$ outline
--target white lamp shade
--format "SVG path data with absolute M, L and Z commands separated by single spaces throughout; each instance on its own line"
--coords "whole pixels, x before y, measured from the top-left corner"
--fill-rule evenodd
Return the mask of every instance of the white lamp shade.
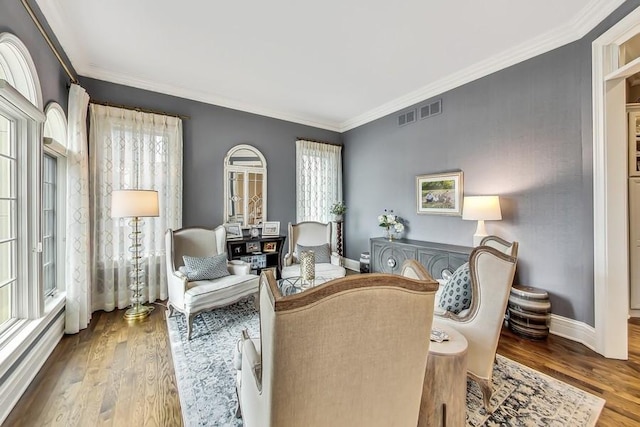
M 158 192 L 151 190 L 114 190 L 112 194 L 111 217 L 115 218 L 122 217 L 155 217 L 159 216 Z
M 463 209 L 462 220 L 502 220 L 500 205 L 498 196 L 465 196 L 463 203 Z

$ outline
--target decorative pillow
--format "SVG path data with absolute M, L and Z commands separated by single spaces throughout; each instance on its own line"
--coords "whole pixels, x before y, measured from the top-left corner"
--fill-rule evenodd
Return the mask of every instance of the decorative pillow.
M 211 280 L 230 275 L 227 266 L 227 253 L 223 253 L 212 257 L 206 257 L 202 258 L 187 256 L 183 256 L 183 260 L 187 271 L 186 274 L 189 281 L 204 280 Z
M 296 245 L 296 259 L 299 259 L 299 254 L 303 251 L 314 251 L 315 255 L 315 263 L 331 263 L 331 252 L 330 247 L 328 243 L 322 245 L 316 246 L 308 246 Z
M 453 274 L 443 287 L 438 306 L 447 311 L 457 314 L 470 307 L 472 298 L 472 290 L 469 265 L 468 262 L 461 265 Z

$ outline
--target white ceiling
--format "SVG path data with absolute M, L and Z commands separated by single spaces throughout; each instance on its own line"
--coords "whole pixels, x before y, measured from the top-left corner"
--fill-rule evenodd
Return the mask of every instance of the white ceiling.
M 426 1 L 334 0 L 307 2 L 298 0 L 245 1 L 190 0 L 36 0 L 76 70 L 81 75 L 338 131 L 345 131 L 485 75 L 580 38 L 625 0 L 538 0 L 534 1 L 488 0 Z

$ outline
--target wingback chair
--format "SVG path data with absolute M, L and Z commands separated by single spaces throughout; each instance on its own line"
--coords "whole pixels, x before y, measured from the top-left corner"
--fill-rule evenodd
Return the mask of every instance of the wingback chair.
M 459 315 L 448 312 L 434 312 L 434 325 L 443 324 L 449 325 L 464 335 L 468 342 L 468 358 L 467 362 L 468 376 L 479 384 L 483 395 L 483 400 L 486 411 L 491 412 L 490 399 L 492 394 L 491 381 L 496 352 L 516 266 L 516 258 L 488 246 L 478 246 L 470 254 L 469 265 L 472 293 L 472 300 L 470 309 Z M 428 280 L 432 278 L 421 264 L 415 262 L 404 266 L 401 274 L 407 277 Z
M 506 254 L 517 258 L 518 254 L 518 241 L 510 242 L 499 237 L 494 235 L 490 235 L 485 237 L 481 240 L 480 246 L 489 246 L 494 248 Z
M 187 256 L 199 258 L 212 257 L 226 253 L 226 230 L 222 225 L 213 230 L 199 227 L 192 227 L 175 230 L 169 229 L 165 235 L 167 276 L 169 296 L 167 306 L 171 317 L 174 309 L 184 314 L 187 319 L 187 336 L 191 338 L 193 318 L 199 313 L 234 303 L 247 296 L 258 293 L 259 276 L 250 273 L 250 265 L 241 261 L 230 261 L 226 265 L 229 275 L 213 279 L 197 280 L 189 280 L 188 273 L 184 268 L 183 256 Z
M 313 249 L 316 253 L 315 275 L 328 279 L 340 278 L 346 276 L 346 271 L 342 264 L 342 259 L 337 253 L 332 246 L 332 223 L 324 223 L 308 221 L 296 224 L 288 223 L 288 252 L 284 257 L 284 266 L 281 273 L 282 278 L 288 278 L 296 276 L 300 276 L 300 266 L 298 258 L 298 245 L 309 249 Z M 330 252 L 324 253 L 325 257 L 324 261 L 319 256 L 321 252 Z
M 260 321 L 261 337 L 249 340 L 245 332 L 241 341 L 242 352 L 238 386 L 240 408 L 245 427 L 279 427 L 416 426 L 418 421 L 432 320 L 433 300 L 437 283 L 432 280 L 419 281 L 395 275 L 381 274 L 353 275 L 334 280 L 292 296 L 282 296 L 271 272 L 265 272 L 260 277 Z

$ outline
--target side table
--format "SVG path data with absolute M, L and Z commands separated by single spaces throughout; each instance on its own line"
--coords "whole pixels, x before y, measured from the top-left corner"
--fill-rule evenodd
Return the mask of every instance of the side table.
M 432 327 L 442 330 L 448 334 L 449 340 L 441 343 L 431 342 L 428 356 L 418 423 L 418 427 L 433 426 L 443 426 L 462 427 L 466 425 L 467 357 L 467 350 L 468 344 L 466 338 L 452 327 L 439 323 L 435 318 Z

